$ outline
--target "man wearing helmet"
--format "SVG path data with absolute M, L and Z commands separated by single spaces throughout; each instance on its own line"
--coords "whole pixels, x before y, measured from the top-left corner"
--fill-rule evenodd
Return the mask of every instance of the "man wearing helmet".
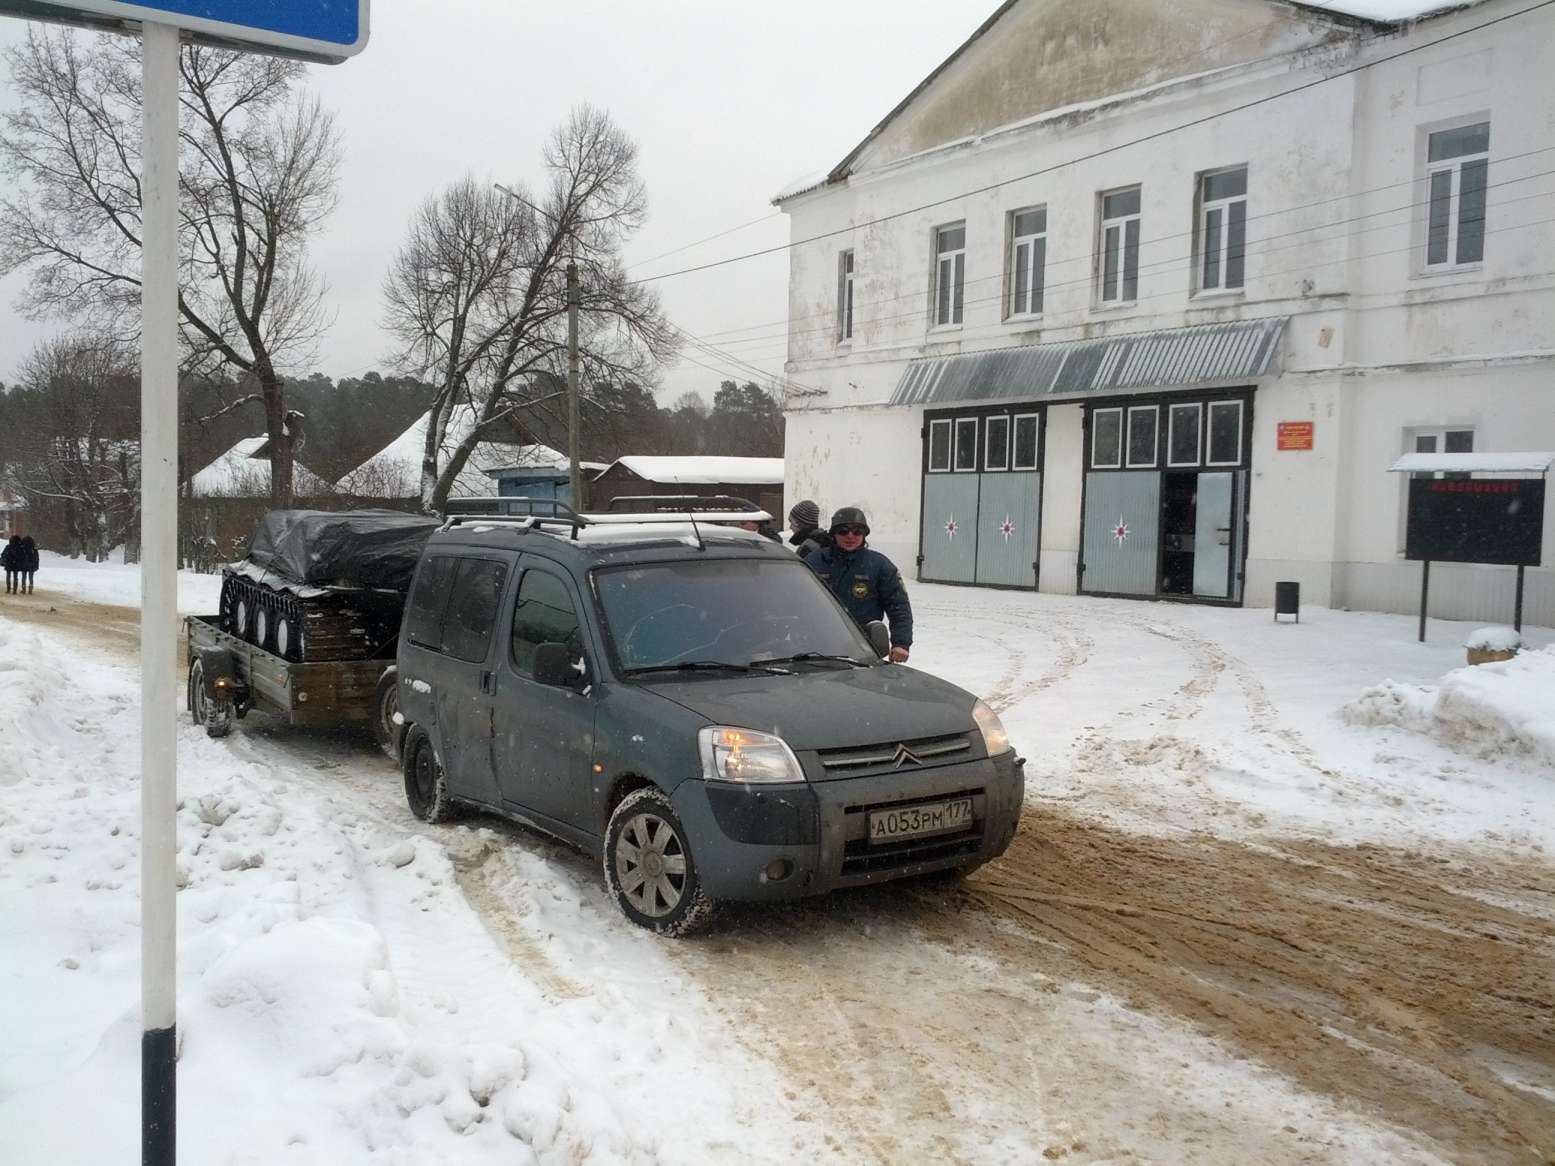
M 873 620 L 887 620 L 891 641 L 890 660 L 899 663 L 907 661 L 913 636 L 911 606 L 898 569 L 886 556 L 865 546 L 869 528 L 865 513 L 859 507 L 843 507 L 833 514 L 830 526 L 831 544 L 810 554 L 805 560 L 862 628 Z

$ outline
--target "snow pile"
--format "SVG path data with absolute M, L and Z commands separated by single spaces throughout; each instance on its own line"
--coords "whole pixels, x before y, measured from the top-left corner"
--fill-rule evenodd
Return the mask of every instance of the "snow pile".
M 1465 640 L 1465 648 L 1486 651 L 1515 651 L 1522 647 L 1522 640 L 1520 635 L 1515 629 L 1503 626 L 1482 627 L 1474 632 Z
M 1482 757 L 1517 753 L 1555 767 L 1555 647 L 1549 647 L 1502 662 L 1458 669 L 1447 674 L 1437 688 L 1388 682 L 1368 689 L 1339 712 L 1344 721 L 1358 725 L 1391 725 L 1436 736 L 1458 749 Z
M 331 799 L 187 725 L 180 727 L 181 799 L 178 820 L 180 1144 L 191 1162 L 653 1162 L 658 1139 L 632 1129 L 617 1111 L 609 1079 L 623 1051 L 602 1046 L 582 1076 L 561 1064 L 556 1028 L 538 1023 L 543 997 L 498 954 L 463 899 L 444 849 L 387 823 L 339 813 Z M 12 1164 L 120 1161 L 139 1138 L 138 883 L 139 879 L 138 707 L 129 675 L 77 660 L 66 669 L 33 633 L 0 621 L 0 734 L 9 759 L 1 774 L 0 977 L 9 985 L 0 1002 L 0 1161 Z M 441 924 L 419 939 L 410 933 L 429 917 Z M 80 1120 L 87 1097 L 93 1120 Z

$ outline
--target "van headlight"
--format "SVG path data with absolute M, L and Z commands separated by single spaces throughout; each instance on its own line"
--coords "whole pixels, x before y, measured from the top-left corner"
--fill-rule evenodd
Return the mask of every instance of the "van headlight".
M 791 748 L 778 736 L 744 728 L 713 725 L 698 731 L 704 778 L 750 784 L 805 782 L 804 774 Z
M 999 717 L 986 703 L 979 699 L 974 704 L 973 717 L 982 735 L 987 753 L 990 757 L 999 755 L 1010 750 L 1011 746 L 1009 737 Z

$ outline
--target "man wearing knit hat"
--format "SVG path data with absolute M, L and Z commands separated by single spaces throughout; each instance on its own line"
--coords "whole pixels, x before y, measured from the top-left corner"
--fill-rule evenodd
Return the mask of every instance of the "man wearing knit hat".
M 819 527 L 820 511 L 817 502 L 806 499 L 794 504 L 788 513 L 790 534 L 788 541 L 803 560 L 817 551 L 831 545 L 830 535 Z
M 838 600 L 862 628 L 877 620 L 888 621 L 891 644 L 888 658 L 897 663 L 907 662 L 913 637 L 913 618 L 907 591 L 897 568 L 888 557 L 867 547 L 868 523 L 864 513 L 859 507 L 843 507 L 834 513 L 830 528 L 831 544 L 804 560 L 821 578 Z

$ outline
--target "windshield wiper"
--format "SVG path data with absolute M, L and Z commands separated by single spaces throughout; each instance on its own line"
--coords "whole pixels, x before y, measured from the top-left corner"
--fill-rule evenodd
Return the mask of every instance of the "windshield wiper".
M 757 662 L 759 664 L 782 664 L 803 663 L 815 661 L 833 661 L 846 663 L 854 667 L 865 668 L 870 666 L 850 656 L 839 654 L 831 654 L 808 651 L 784 657 L 778 657 Z
M 626 669 L 626 674 L 630 676 L 683 671 L 729 671 L 747 673 L 753 670 L 750 665 L 716 660 L 695 660 L 651 666 L 638 667 Z

